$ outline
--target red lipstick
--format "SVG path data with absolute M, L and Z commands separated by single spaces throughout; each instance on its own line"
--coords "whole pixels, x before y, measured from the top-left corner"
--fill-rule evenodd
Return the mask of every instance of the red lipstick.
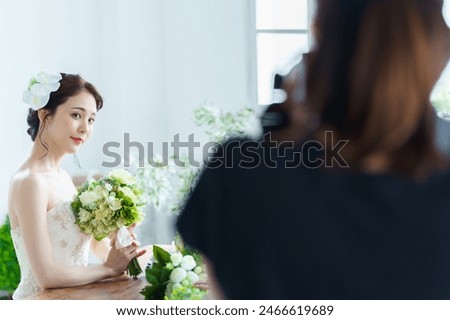
M 73 141 L 77 144 L 81 144 L 83 141 L 83 139 L 74 137 L 71 137 Z

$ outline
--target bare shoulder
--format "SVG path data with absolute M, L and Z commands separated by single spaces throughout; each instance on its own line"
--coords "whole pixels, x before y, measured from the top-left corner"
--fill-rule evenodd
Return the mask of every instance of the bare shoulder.
M 33 172 L 29 170 L 22 170 L 24 171 L 19 171 L 15 173 L 12 177 L 10 181 L 10 187 L 13 189 L 23 190 L 24 188 L 26 191 L 35 190 L 45 190 L 47 185 L 45 178 L 42 174 Z
M 45 178 L 42 174 L 36 173 L 29 170 L 23 170 L 15 173 L 12 177 L 10 181 L 10 205 L 12 209 L 19 204 L 23 203 L 36 204 L 36 202 L 46 201 L 48 198 L 48 185 Z

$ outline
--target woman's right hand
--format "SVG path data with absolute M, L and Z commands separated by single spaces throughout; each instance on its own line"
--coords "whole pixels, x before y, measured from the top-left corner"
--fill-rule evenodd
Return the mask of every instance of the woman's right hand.
M 106 261 L 104 264 L 107 267 L 112 270 L 112 275 L 116 276 L 121 274 L 127 269 L 128 265 L 133 258 L 136 258 L 142 255 L 146 252 L 145 250 L 139 251 L 137 243 L 133 241 L 131 245 L 120 249 L 116 249 L 115 245 L 112 245 Z

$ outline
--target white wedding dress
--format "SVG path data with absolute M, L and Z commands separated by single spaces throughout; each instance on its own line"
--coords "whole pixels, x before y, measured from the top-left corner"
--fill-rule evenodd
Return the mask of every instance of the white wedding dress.
M 75 218 L 70 206 L 70 202 L 61 202 L 47 212 L 47 224 L 52 246 L 52 252 L 55 263 L 68 266 L 84 266 L 88 263 L 90 243 L 91 236 L 83 233 L 75 223 Z M 19 285 L 13 295 L 13 299 L 23 299 L 37 293 L 42 290 L 37 284 L 34 278 L 24 244 L 20 227 L 17 227 L 11 230 L 11 234 L 21 271 L 21 280 Z

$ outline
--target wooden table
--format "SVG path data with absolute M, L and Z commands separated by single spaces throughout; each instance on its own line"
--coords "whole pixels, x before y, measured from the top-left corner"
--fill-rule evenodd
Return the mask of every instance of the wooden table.
M 136 280 L 126 275 L 89 284 L 73 287 L 49 289 L 44 290 L 28 298 L 32 300 L 49 300 L 53 299 L 60 300 L 142 300 L 145 298 L 139 293 L 148 283 L 143 273 Z M 148 246 L 145 247 L 147 251 L 142 257 L 138 258 L 143 271 L 152 255 L 152 246 Z M 168 245 L 157 245 L 167 250 L 173 246 Z
M 27 298 L 27 300 L 144 300 L 144 296 L 139 293 L 148 283 L 144 275 L 140 275 L 136 280 L 124 275 L 117 278 L 102 281 L 90 284 L 74 287 L 50 289 L 43 290 L 39 293 Z M 204 283 L 202 283 L 202 289 L 207 288 L 211 291 L 208 293 L 209 299 L 225 299 L 222 293 L 213 290 Z
M 130 277 L 124 275 L 116 278 L 80 286 L 64 288 L 47 289 L 28 298 L 32 300 L 102 300 L 142 300 L 145 298 L 139 293 L 148 283 L 145 276 L 141 276 L 134 280 Z

